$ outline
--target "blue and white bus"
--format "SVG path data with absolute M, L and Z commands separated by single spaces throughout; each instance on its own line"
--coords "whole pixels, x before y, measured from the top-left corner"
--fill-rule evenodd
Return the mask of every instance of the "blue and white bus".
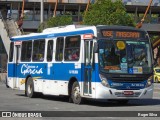
M 70 100 L 76 104 L 80 104 L 84 98 L 114 100 L 120 102 L 127 103 L 131 99 L 147 99 L 152 98 L 153 94 L 153 57 L 150 39 L 149 38 L 148 33 L 143 30 L 125 26 L 107 26 L 103 25 L 95 26 L 83 26 L 69 25 L 67 26 L 50 28 L 46 29 L 41 33 L 35 33 L 27 35 L 17 36 L 11 38 L 10 50 L 8 62 L 8 75 L 7 82 L 8 86 L 14 89 L 24 90 L 26 95 L 31 98 L 37 95 L 37 93 L 41 93 L 45 95 L 52 95 L 61 96 L 59 95 L 69 96 Z

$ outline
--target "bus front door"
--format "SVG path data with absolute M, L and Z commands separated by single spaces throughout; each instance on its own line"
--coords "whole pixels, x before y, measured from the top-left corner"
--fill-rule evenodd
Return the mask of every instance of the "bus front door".
M 20 49 L 20 45 L 16 45 L 15 48 L 15 63 L 14 74 L 15 78 L 14 76 L 13 88 L 18 88 L 19 86 L 19 78 L 18 80 L 19 76 L 18 78 L 19 72 L 18 74 L 19 70 L 18 72 L 19 68 L 19 57 Z
M 84 95 L 89 96 L 92 94 L 92 88 L 91 90 L 92 83 L 91 85 L 92 79 L 92 60 L 93 54 L 92 56 L 93 52 L 93 49 L 92 51 L 93 47 L 93 41 L 91 40 L 85 40 L 84 47 L 84 54 L 85 52 L 84 56 L 85 54 L 84 59 L 84 63 L 85 61 L 84 66 L 84 78 L 83 87 L 83 91 Z

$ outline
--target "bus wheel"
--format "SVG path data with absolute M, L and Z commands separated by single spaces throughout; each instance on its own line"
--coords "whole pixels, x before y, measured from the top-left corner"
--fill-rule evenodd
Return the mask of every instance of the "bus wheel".
M 78 82 L 77 81 L 73 83 L 71 94 L 71 98 L 73 102 L 73 103 L 78 104 L 80 104 L 82 101 L 82 97 L 80 95 L 80 88 Z
M 30 77 L 29 77 L 26 84 L 26 94 L 28 97 L 33 98 L 35 95 L 34 88 L 33 79 Z

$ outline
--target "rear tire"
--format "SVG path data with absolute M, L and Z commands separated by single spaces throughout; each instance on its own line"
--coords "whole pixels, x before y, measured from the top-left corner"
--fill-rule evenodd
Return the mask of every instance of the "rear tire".
M 27 79 L 25 92 L 26 96 L 30 97 L 31 98 L 35 97 L 36 95 L 36 93 L 34 91 L 34 86 L 33 79 L 30 77 Z
M 80 88 L 78 82 L 76 82 L 78 81 L 74 82 L 72 87 L 71 94 L 71 100 L 69 101 L 73 101 L 73 103 L 77 104 L 81 104 L 82 102 L 82 97 L 80 95 Z

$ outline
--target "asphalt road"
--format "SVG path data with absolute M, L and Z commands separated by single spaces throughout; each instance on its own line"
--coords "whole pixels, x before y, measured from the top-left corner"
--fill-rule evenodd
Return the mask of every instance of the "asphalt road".
M 104 102 L 93 101 L 91 100 L 86 100 L 84 104 L 80 105 L 72 104 L 74 103 L 69 103 L 67 99 L 65 97 L 47 96 L 42 96 L 35 98 L 29 98 L 24 96 L 24 92 L 23 91 L 13 90 L 9 88 L 6 88 L 4 84 L 0 81 L 0 111 L 20 111 L 18 112 L 25 111 L 52 111 L 52 113 L 48 112 L 51 116 L 53 116 L 53 114 L 60 117 L 56 117 L 53 119 L 63 120 L 63 119 L 70 120 L 81 120 L 83 117 L 83 120 L 85 119 L 89 120 L 92 119 L 97 120 L 101 119 L 108 120 L 106 119 L 119 120 L 132 120 L 148 119 L 146 118 L 138 117 L 138 115 L 132 118 L 126 117 L 114 117 L 114 115 L 120 114 L 126 116 L 132 112 L 137 111 L 153 111 L 156 115 L 156 111 L 158 111 L 160 115 L 160 84 L 155 84 L 154 96 L 153 99 L 139 100 L 130 100 L 128 104 L 124 105 L 104 101 Z M 109 117 L 100 117 L 100 116 L 101 113 L 105 116 L 104 111 L 114 111 Z M 158 119 L 158 117 L 150 117 L 148 118 L 152 120 Z M 47 119 L 42 116 L 42 118 L 29 118 L 30 119 Z M 77 116 L 75 117 L 64 117 L 67 116 L 73 116 L 73 114 L 77 114 Z M 7 118 L 8 119 L 20 119 L 22 118 Z M 92 113 L 85 111 L 98 111 Z M 99 117 L 90 117 L 93 116 L 97 116 L 95 115 L 99 116 Z M 118 111 L 126 111 L 124 112 L 116 112 Z M 47 117 L 49 118 L 48 119 L 52 119 L 54 118 Z M 2 119 L 6 119 L 6 118 L 0 118 L 0 120 Z M 68 112 L 64 112 L 62 111 L 70 111 Z M 57 114 L 57 111 L 61 111 L 59 112 Z M 75 113 L 74 111 L 79 111 Z M 79 115 L 81 117 L 76 117 Z M 27 119 L 27 118 L 23 118 L 23 119 Z M 134 113 L 137 114 L 137 112 Z M 99 112 L 102 111 L 103 111 L 103 112 Z

